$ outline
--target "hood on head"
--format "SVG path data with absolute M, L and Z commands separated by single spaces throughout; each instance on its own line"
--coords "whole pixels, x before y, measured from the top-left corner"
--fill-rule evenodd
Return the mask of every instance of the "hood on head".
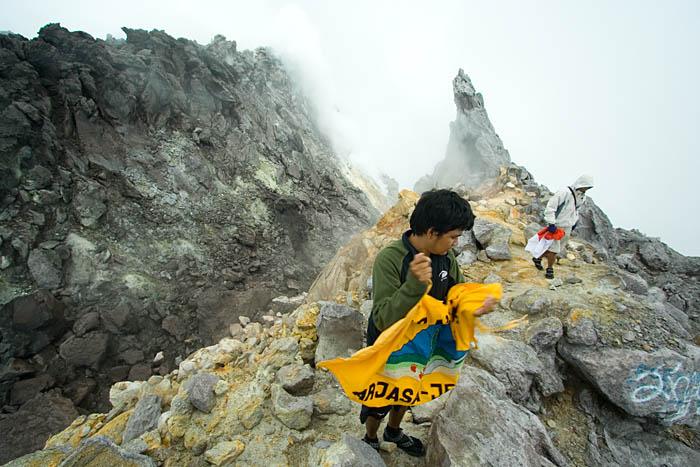
M 581 188 L 591 188 L 594 186 L 593 181 L 593 177 L 589 175 L 582 175 L 572 184 L 572 188 L 575 190 Z

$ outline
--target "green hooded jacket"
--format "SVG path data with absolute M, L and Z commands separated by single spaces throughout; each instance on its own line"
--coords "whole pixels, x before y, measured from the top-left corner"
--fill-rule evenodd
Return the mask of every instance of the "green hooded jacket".
M 373 296 L 373 304 L 371 318 L 378 330 L 383 331 L 402 318 L 416 305 L 426 291 L 427 286 L 416 279 L 406 268 L 416 252 L 407 240 L 408 231 L 402 238 L 393 242 L 379 252 L 374 262 L 372 278 Z M 445 297 L 450 286 L 465 281 L 460 269 L 453 251 L 450 249 L 447 255 L 441 256 L 431 255 L 433 270 L 433 284 L 437 284 L 441 280 L 446 280 L 450 284 L 443 288 L 440 299 Z M 445 271 L 448 271 L 449 278 L 445 278 Z M 405 280 L 402 284 L 402 269 Z M 435 296 L 433 289 L 430 294 Z M 435 291 L 439 288 L 434 286 Z

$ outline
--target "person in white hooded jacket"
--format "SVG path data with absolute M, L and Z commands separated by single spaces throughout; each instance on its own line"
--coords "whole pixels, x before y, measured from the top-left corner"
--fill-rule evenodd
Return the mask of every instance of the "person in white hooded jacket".
M 545 274 L 546 278 L 551 279 L 554 277 L 553 266 L 557 255 L 561 253 L 564 249 L 569 238 L 579 219 L 579 212 L 586 199 L 586 191 L 593 187 L 593 178 L 588 175 L 582 175 L 570 186 L 555 193 L 548 202 L 544 212 L 544 219 L 548 226 L 548 230 L 553 233 L 559 228 L 565 231 L 565 236 L 560 240 L 555 240 L 548 250 L 543 255 L 547 260 L 547 266 Z M 542 257 L 538 258 L 533 258 L 533 262 L 538 269 L 542 270 Z

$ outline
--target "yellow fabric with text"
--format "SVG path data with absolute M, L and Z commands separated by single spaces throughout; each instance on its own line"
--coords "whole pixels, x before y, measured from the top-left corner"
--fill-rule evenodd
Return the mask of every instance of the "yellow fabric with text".
M 338 358 L 321 362 L 316 365 L 331 371 L 338 380 L 347 396 L 353 401 L 372 407 L 380 407 L 390 405 L 417 405 L 430 401 L 451 389 L 457 382 L 460 369 L 469 348 L 477 347 L 476 328 L 483 332 L 493 332 L 512 328 L 525 321 L 527 316 L 498 328 L 490 328 L 481 324 L 474 314 L 489 296 L 500 300 L 502 293 L 501 284 L 486 284 L 465 283 L 452 286 L 445 303 L 425 294 L 414 308 L 409 311 L 406 316 L 382 332 L 374 344 L 357 352 L 349 358 Z

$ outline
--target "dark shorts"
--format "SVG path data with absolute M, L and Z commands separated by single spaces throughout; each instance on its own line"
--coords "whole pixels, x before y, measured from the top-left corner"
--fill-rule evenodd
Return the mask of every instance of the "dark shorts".
M 403 406 L 397 405 L 392 405 L 381 407 L 369 407 L 362 404 L 360 415 L 360 420 L 363 425 L 370 416 L 378 420 L 382 420 L 389 412 L 393 408 L 398 409 Z M 381 332 L 375 327 L 371 314 L 368 320 L 367 337 L 367 346 L 373 345 Z

